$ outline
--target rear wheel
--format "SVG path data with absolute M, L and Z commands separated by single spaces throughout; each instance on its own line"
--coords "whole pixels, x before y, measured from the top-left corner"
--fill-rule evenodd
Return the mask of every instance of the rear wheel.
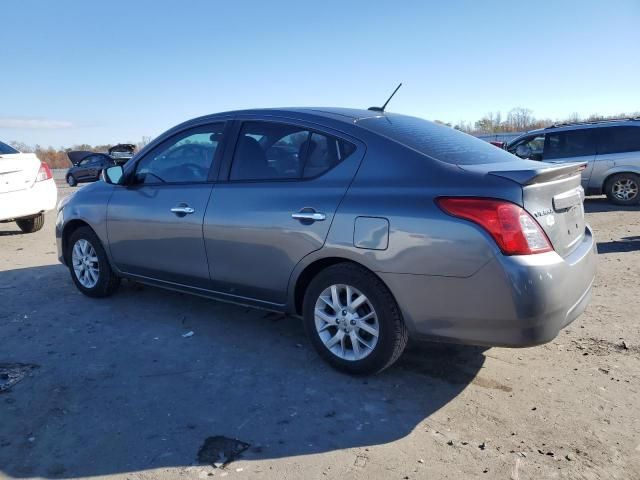
M 613 203 L 620 205 L 636 205 L 640 200 L 640 177 L 632 173 L 620 173 L 622 174 L 617 174 L 608 179 L 605 188 L 605 192 L 609 200 Z
M 87 296 L 96 297 L 106 297 L 114 293 L 120 284 L 120 279 L 112 270 L 102 244 L 95 233 L 88 227 L 81 227 L 73 232 L 67 243 L 69 249 L 66 256 L 72 279 L 79 290 Z
M 68 176 L 67 174 L 66 180 L 69 186 L 73 187 L 77 185 L 77 181 L 75 177 L 71 174 L 69 174 Z
M 33 233 L 42 229 L 44 225 L 45 217 L 43 213 L 36 216 L 27 218 L 17 219 L 16 223 L 22 232 L 27 233 Z
M 379 372 L 390 366 L 399 358 L 407 343 L 408 333 L 399 309 L 393 297 L 381 280 L 372 273 L 355 264 L 344 263 L 329 267 L 318 274 L 311 282 L 305 294 L 303 306 L 305 328 L 312 343 L 320 356 L 335 368 L 353 374 L 371 374 Z

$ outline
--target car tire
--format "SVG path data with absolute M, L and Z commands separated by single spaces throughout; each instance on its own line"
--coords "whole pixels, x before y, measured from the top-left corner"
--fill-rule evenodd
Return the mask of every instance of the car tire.
M 42 212 L 36 216 L 27 218 L 16 219 L 16 223 L 17 225 L 23 233 L 33 233 L 42 229 L 44 225 L 45 220 L 45 216 Z
M 117 289 L 120 283 L 120 278 L 114 273 L 100 240 L 90 227 L 81 227 L 73 232 L 67 242 L 68 248 L 66 255 L 66 259 L 73 282 L 80 291 L 87 296 L 100 298 L 112 295 Z
M 612 176 L 608 179 L 605 185 L 605 193 L 610 202 L 619 205 L 637 205 L 640 201 L 640 178 L 638 175 L 631 173 L 620 173 Z
M 67 175 L 66 180 L 69 186 L 73 187 L 77 186 L 77 182 L 78 183 L 75 177 L 71 174 L 69 175 Z
M 305 329 L 312 344 L 321 357 L 338 370 L 352 374 L 375 374 L 391 366 L 401 355 L 408 341 L 408 332 L 399 308 L 391 293 L 381 280 L 371 272 L 355 264 L 349 263 L 340 263 L 322 270 L 310 283 L 306 290 L 303 302 L 303 314 Z

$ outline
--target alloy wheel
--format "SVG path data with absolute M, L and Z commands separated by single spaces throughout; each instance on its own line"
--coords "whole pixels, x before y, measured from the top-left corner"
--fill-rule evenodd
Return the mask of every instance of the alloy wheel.
M 100 272 L 97 254 L 94 248 L 88 240 L 80 237 L 75 244 L 72 251 L 72 261 L 73 269 L 77 279 L 82 286 L 89 289 L 95 287 L 98 282 Z
M 614 183 L 612 187 L 612 192 L 615 197 L 619 200 L 626 201 L 632 200 L 637 197 L 638 193 L 638 185 L 633 179 L 627 178 L 621 178 Z
M 324 345 L 332 354 L 344 360 L 355 361 L 361 360 L 369 355 L 375 348 L 378 342 L 380 330 L 377 314 L 370 300 L 360 291 L 352 286 L 341 284 L 335 284 L 323 290 L 316 301 L 314 313 L 316 331 Z

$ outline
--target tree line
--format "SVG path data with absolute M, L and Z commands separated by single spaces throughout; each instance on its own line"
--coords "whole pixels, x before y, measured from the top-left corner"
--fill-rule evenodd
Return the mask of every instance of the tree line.
M 88 145 L 90 144 L 78 144 L 65 148 L 66 147 L 55 148 L 51 146 L 45 147 L 38 145 L 29 145 L 23 142 L 17 141 L 10 141 L 9 144 L 21 152 L 30 153 L 35 153 L 40 160 L 45 162 L 52 168 L 68 168 L 72 165 L 68 158 L 67 153 L 71 151 L 90 151 L 94 152 L 107 153 L 108 149 L 116 144 Z M 136 152 L 150 141 L 150 137 L 143 137 L 142 140 L 136 143 Z
M 573 123 L 583 121 L 595 121 L 622 118 L 640 117 L 640 112 L 626 113 L 622 113 L 614 115 L 606 115 L 594 114 L 584 117 L 574 113 L 567 117 L 561 119 L 539 118 L 535 117 L 532 110 L 524 107 L 517 107 L 510 110 L 504 117 L 500 111 L 486 113 L 481 119 L 474 122 L 461 121 L 454 124 L 437 120 L 436 122 L 450 126 L 454 128 L 474 135 L 519 132 L 540 128 L 544 128 L 559 123 Z

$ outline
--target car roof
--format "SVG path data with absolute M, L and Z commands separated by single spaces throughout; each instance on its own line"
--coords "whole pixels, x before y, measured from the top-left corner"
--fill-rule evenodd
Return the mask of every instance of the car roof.
M 362 119 L 380 117 L 384 116 L 384 112 L 378 112 L 365 109 L 330 107 L 285 107 L 281 108 L 263 108 L 238 110 L 222 112 L 204 116 L 193 119 L 187 122 L 203 121 L 201 120 L 214 119 L 218 117 L 225 116 L 257 115 L 270 116 L 297 116 L 302 115 L 308 118 L 313 117 L 353 124 Z
M 540 133 L 545 133 L 561 131 L 565 131 L 606 127 L 617 126 L 627 126 L 631 125 L 636 126 L 640 126 L 640 117 L 636 117 L 632 118 L 628 118 L 581 122 L 569 123 L 560 123 L 548 127 L 531 130 L 526 132 L 521 136 Z

